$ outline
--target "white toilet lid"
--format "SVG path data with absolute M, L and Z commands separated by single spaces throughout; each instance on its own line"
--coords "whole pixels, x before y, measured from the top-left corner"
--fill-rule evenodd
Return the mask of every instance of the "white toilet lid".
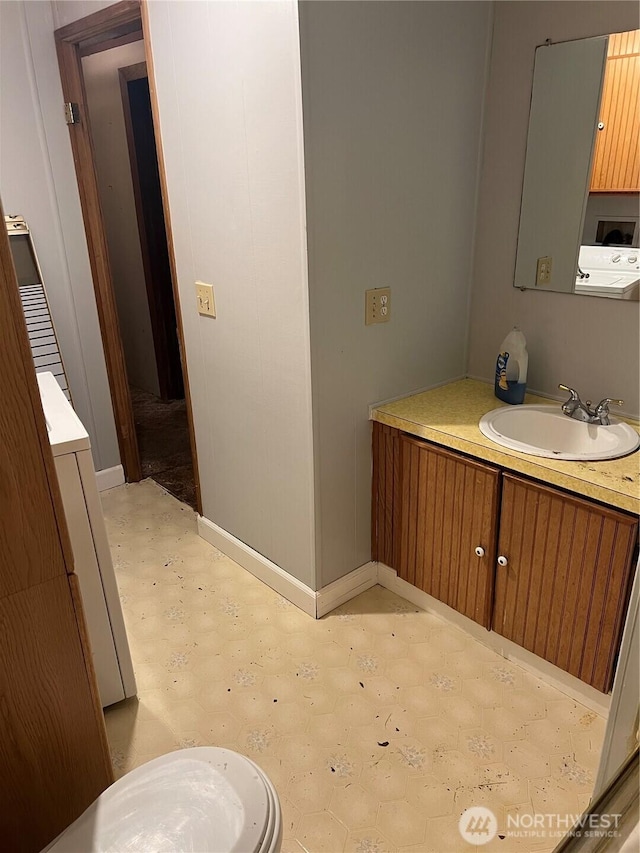
M 266 837 L 273 829 L 271 798 L 261 773 L 252 762 L 237 753 L 222 748 L 198 747 L 169 753 L 135 769 L 113 784 L 47 849 L 47 853 L 125 853 L 171 853 L 193 851 L 200 853 L 248 853 L 270 847 L 271 839 Z

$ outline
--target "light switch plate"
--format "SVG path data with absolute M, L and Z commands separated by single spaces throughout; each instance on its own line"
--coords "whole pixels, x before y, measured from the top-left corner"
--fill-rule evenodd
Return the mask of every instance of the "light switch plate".
M 548 256 L 538 258 L 537 262 L 536 279 L 536 286 L 545 286 L 551 284 L 552 257 Z
M 196 289 L 198 312 L 199 314 L 216 318 L 215 302 L 214 300 L 213 285 L 197 281 L 195 282 Z
M 390 321 L 390 287 L 372 289 L 365 291 L 365 325 L 384 323 Z

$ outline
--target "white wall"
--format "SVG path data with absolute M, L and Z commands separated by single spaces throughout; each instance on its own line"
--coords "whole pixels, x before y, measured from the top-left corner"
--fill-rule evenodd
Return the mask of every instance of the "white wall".
M 96 469 L 119 465 L 119 455 L 78 193 L 68 132 L 62 112 L 62 94 L 53 36 L 54 25 L 50 2 L 0 2 L 0 191 L 6 213 L 22 214 L 29 223 L 41 266 L 75 407 L 90 435 Z
M 587 202 L 582 240 L 583 244 L 594 244 L 596 240 L 598 223 L 602 219 L 614 221 L 637 221 L 640 216 L 640 193 L 590 193 Z M 636 247 L 638 244 L 638 235 L 636 231 Z
M 138 41 L 91 55 L 82 60 L 102 209 L 104 218 L 112 275 L 128 378 L 131 384 L 160 397 L 159 382 L 137 220 L 118 69 L 145 61 L 144 42 Z
M 312 438 L 299 49 L 296 3 L 292 2 L 205 3 L 156 1 L 149 4 L 150 28 L 178 276 L 202 490 L 203 515 L 310 586 L 315 587 Z M 218 319 L 197 316 L 194 280 L 214 283 Z
M 320 516 L 317 537 L 322 586 L 370 560 L 370 403 L 459 377 L 465 373 L 467 321 L 484 80 L 491 11 L 491 3 L 305 2 L 300 5 L 312 343 L 317 499 Z M 387 325 L 364 326 L 365 289 L 391 286 L 391 320 Z
M 54 29 L 60 28 L 102 9 L 114 4 L 114 0 L 51 0 L 51 5 L 53 9 Z
M 639 371 L 640 329 L 638 304 L 577 295 L 516 290 L 512 288 L 535 48 L 548 38 L 559 41 L 634 29 L 639 26 L 637 2 L 506 2 L 495 3 L 495 24 L 485 118 L 484 155 L 477 226 L 468 368 L 469 374 L 492 380 L 498 346 L 511 327 L 518 324 L 527 335 L 529 354 L 529 388 L 556 395 L 559 381 L 578 389 L 584 398 L 620 397 L 624 399 L 626 412 L 639 413 L 640 376 Z

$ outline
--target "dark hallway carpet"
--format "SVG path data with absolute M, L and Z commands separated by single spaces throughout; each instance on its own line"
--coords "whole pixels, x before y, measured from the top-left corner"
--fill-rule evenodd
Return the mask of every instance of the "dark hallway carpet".
M 163 402 L 150 393 L 131 386 L 132 401 L 143 476 L 152 478 L 178 499 L 196 509 L 195 490 L 185 400 L 178 400 Z

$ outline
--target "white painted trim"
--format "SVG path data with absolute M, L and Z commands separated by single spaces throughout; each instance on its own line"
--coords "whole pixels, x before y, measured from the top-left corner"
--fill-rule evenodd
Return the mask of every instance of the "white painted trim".
M 235 561 L 257 578 L 279 593 L 313 618 L 320 618 L 343 603 L 353 598 L 376 584 L 378 572 L 378 563 L 369 562 L 316 592 L 268 559 L 205 517 L 197 516 L 198 533 L 201 537 Z
M 122 464 L 95 472 L 97 487 L 99 492 L 105 491 L 124 484 L 125 482 L 124 470 Z
M 609 712 L 611 698 L 554 665 L 492 631 L 488 630 L 404 580 L 398 577 L 396 571 L 379 562 L 378 567 L 378 584 L 401 596 L 422 609 L 432 613 L 469 634 L 475 639 L 502 656 L 525 668 L 528 672 L 599 714 L 606 717 Z
M 205 517 L 197 515 L 198 532 L 201 537 L 235 561 L 244 568 L 313 618 L 316 618 L 316 592 L 288 573 L 267 558 L 244 543 Z
M 640 694 L 640 627 L 639 622 L 640 600 L 640 558 L 639 558 L 624 626 L 617 667 L 613 685 L 611 708 L 607 724 L 594 791 L 594 798 L 602 794 L 636 744 L 638 736 L 638 698 Z
M 463 631 L 504 658 L 512 661 L 543 681 L 602 716 L 608 716 L 611 705 L 611 698 L 554 665 L 492 631 L 486 629 L 399 577 L 396 571 L 382 563 L 369 562 L 316 592 L 220 527 L 204 517 L 198 515 L 197 520 L 199 535 L 313 618 L 320 618 L 342 604 L 377 584 L 397 594 L 423 610 L 434 614 Z
M 134 671 L 116 578 L 113 566 L 111 550 L 105 526 L 103 512 L 94 474 L 94 467 L 91 452 L 88 448 L 75 454 L 83 491 L 103 592 L 108 610 L 108 616 L 125 698 L 136 696 L 137 688 Z
M 351 572 L 319 590 L 316 594 L 316 618 L 322 617 L 343 603 L 353 598 L 377 584 L 378 580 L 378 563 L 369 562 Z

